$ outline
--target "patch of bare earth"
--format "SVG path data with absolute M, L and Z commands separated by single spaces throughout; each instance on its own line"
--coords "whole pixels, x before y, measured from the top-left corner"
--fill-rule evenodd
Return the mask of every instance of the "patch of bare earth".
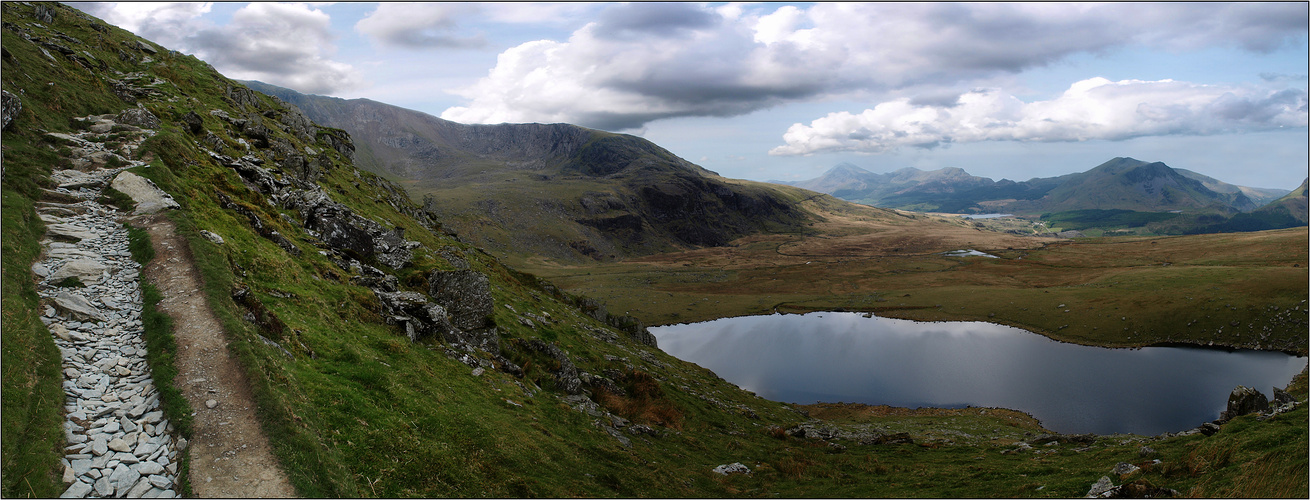
M 179 372 L 175 380 L 195 412 L 193 438 L 189 447 L 191 487 L 195 495 L 201 497 L 253 498 L 292 497 L 296 494 L 275 458 L 259 424 L 249 384 L 244 372 L 229 353 L 225 334 L 201 292 L 201 282 L 185 240 L 176 234 L 174 224 L 162 215 L 139 217 L 132 223 L 149 231 L 157 257 L 145 268 L 144 276 L 159 289 L 163 297 L 158 307 L 171 317 L 178 350 L 176 365 Z

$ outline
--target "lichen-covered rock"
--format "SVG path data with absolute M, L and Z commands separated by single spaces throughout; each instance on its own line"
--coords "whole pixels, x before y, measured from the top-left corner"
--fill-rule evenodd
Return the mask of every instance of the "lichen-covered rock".
M 319 136 L 331 147 L 342 155 L 353 160 L 355 151 L 355 147 L 351 138 L 345 131 L 334 129 L 319 129 Z
M 159 118 L 139 104 L 137 108 L 130 108 L 123 111 L 116 115 L 114 121 L 121 123 L 147 129 L 158 129 L 160 126 Z
M 494 309 L 494 302 L 490 292 L 490 284 L 487 275 L 474 271 L 446 271 L 436 270 L 429 275 L 429 294 L 451 313 L 453 324 L 463 330 L 473 330 L 486 327 L 490 316 Z

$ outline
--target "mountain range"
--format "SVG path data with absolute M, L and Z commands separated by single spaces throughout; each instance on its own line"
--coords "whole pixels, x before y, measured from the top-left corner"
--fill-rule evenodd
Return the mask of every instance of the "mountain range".
M 1085 209 L 1151 211 L 1175 211 L 1232 214 L 1252 211 L 1286 194 L 1288 190 L 1257 188 L 1233 185 L 1189 170 L 1173 168 L 1161 162 L 1147 162 L 1120 156 L 1084 172 L 1017 182 L 1005 179 L 999 181 L 971 175 L 959 168 L 944 168 L 932 171 L 906 168 L 883 174 L 876 174 L 849 163 L 838 164 L 816 179 L 783 183 L 830 194 L 846 200 L 887 208 L 958 213 L 1001 212 L 1032 214 Z
M 693 247 L 722 245 L 741 236 L 763 231 L 796 232 L 816 217 L 797 206 L 797 202 L 814 194 L 766 183 L 727 179 L 685 160 L 645 139 L 566 124 L 524 124 L 466 125 L 367 99 L 344 99 L 306 94 L 250 80 L 248 86 L 301 108 L 315 122 L 347 131 L 354 139 L 356 165 L 402 184 L 449 228 L 470 241 L 491 249 L 565 260 L 605 260 Z

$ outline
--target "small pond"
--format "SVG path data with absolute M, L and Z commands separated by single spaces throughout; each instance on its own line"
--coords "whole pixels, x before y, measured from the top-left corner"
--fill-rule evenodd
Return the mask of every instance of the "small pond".
M 920 322 L 874 317 L 856 313 L 823 312 L 800 315 L 752 316 L 650 328 L 664 352 L 708 368 L 727 380 L 768 399 L 792 403 L 845 402 L 906 407 L 1004 407 L 1029 412 L 1047 428 L 1062 433 L 1129 433 L 1149 435 L 1186 430 L 1219 417 L 1229 394 L 1238 384 L 1256 388 L 1271 397 L 1273 386 L 1283 387 L 1306 366 L 1306 358 L 1276 352 L 1234 351 L 1177 347 L 1110 349 L 1063 343 L 1017 328 L 981 322 Z

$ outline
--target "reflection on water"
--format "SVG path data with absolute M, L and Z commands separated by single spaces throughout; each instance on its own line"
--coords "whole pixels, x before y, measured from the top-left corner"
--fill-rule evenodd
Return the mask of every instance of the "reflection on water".
M 963 249 L 961 250 L 956 250 L 943 252 L 942 255 L 950 257 L 956 257 L 979 256 L 993 258 L 998 258 L 997 256 L 970 249 Z
M 1247 385 L 1270 395 L 1272 386 L 1283 386 L 1306 365 L 1306 359 L 1275 352 L 1214 350 L 1175 347 L 1109 349 L 1062 343 L 1016 328 L 982 322 L 920 322 L 863 316 L 855 313 L 815 313 L 731 318 L 695 324 L 650 328 L 664 351 L 710 369 L 723 378 L 768 399 L 794 403 L 851 402 L 910 407 L 960 407 L 968 405 L 1011 408 L 1029 412 L 1054 431 L 1066 433 L 1131 433 L 1148 435 L 1185 430 L 1217 418 L 1234 386 Z

